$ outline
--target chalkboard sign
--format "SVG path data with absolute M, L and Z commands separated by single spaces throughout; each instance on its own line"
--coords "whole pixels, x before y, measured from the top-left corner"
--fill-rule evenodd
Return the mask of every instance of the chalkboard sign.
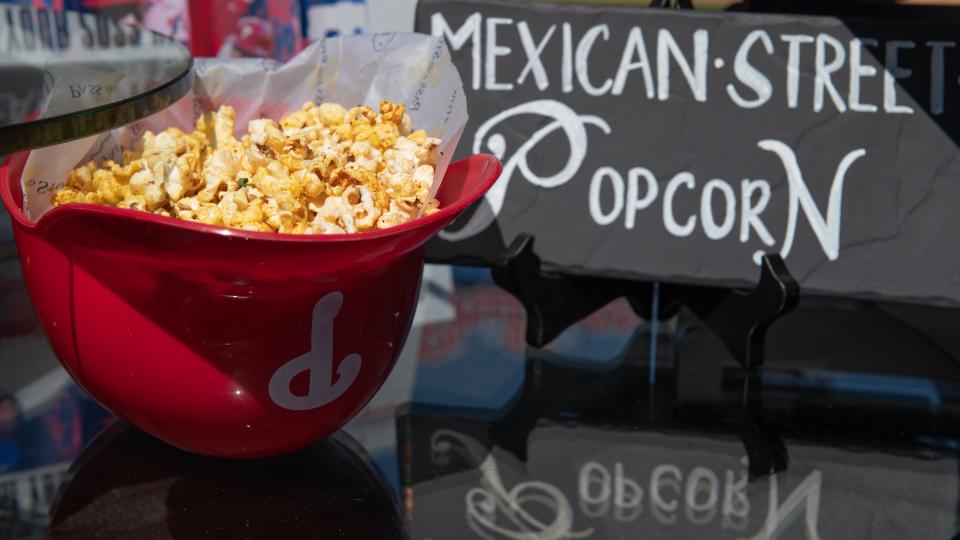
M 478 151 L 496 154 L 504 163 L 504 174 L 482 202 L 444 231 L 428 250 L 433 261 L 490 264 L 522 232 L 535 236 L 535 249 L 547 269 L 571 273 L 730 286 L 755 282 L 762 253 L 780 253 L 806 293 L 960 306 L 960 160 L 956 144 L 960 133 L 960 53 L 955 25 L 936 21 L 870 20 L 517 3 L 501 1 L 421 0 L 417 15 L 417 30 L 445 37 L 465 83 L 471 118 L 458 151 L 461 157 Z

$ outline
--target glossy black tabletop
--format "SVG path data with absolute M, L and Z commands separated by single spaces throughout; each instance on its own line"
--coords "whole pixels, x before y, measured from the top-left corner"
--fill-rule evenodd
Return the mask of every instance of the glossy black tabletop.
M 98 133 L 133 122 L 166 108 L 189 90 L 192 59 L 186 48 L 170 38 L 138 26 L 88 13 L 66 12 L 5 4 L 0 6 L 0 154 L 51 145 Z
M 688 311 L 653 326 L 640 320 L 625 301 L 616 301 L 570 329 L 544 349 L 529 349 L 523 342 L 524 315 L 519 303 L 491 283 L 487 270 L 429 267 L 416 322 L 392 377 L 362 413 L 334 437 L 287 456 L 257 461 L 226 461 L 185 454 L 117 421 L 76 387 L 57 365 L 35 323 L 11 249 L 0 265 L 0 425 L 0 538 L 128 538 L 571 539 L 948 539 L 957 532 L 960 497 L 960 363 L 959 313 L 913 307 L 809 300 L 770 329 L 765 369 L 750 373 L 738 367 L 716 338 Z

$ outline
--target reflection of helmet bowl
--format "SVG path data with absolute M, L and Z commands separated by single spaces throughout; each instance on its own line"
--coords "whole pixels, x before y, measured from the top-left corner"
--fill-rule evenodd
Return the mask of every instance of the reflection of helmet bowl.
M 230 230 L 130 210 L 88 205 L 71 205 L 54 208 L 33 225 L 22 214 L 19 178 L 25 156 L 17 155 L 0 172 L 0 191 L 11 214 L 28 292 L 57 357 L 78 383 L 107 408 L 156 436 L 188 451 L 228 457 L 256 457 L 291 451 L 336 431 L 362 408 L 383 383 L 399 353 L 411 323 L 423 262 L 423 244 L 469 205 L 479 199 L 500 174 L 500 164 L 490 156 L 475 156 L 451 165 L 438 194 L 443 209 L 436 214 L 388 230 L 354 235 L 303 236 Z
M 388 539 L 405 537 L 401 513 L 388 482 L 360 445 L 342 432 L 295 453 L 277 458 L 237 463 L 186 454 L 156 441 L 120 421 L 99 434 L 75 462 L 50 512 L 48 539 L 157 537 L 194 538 L 202 531 L 216 531 L 216 538 L 365 538 Z

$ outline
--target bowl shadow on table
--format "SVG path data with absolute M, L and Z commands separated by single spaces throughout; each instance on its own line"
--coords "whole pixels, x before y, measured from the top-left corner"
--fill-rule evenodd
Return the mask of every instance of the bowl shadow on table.
M 399 506 L 385 478 L 357 442 L 342 432 L 293 454 L 273 458 L 240 462 L 203 457 L 181 451 L 119 421 L 101 433 L 76 460 L 51 510 L 48 538 L 192 538 L 203 536 L 226 538 L 274 538 L 329 537 L 385 539 L 408 537 Z

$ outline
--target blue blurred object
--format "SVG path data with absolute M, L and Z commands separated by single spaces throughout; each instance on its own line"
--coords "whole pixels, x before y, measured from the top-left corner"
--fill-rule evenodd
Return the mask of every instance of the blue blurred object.
M 41 413 L 29 418 L 19 418 L 7 429 L 0 430 L 0 473 L 37 468 L 74 459 L 87 442 L 114 419 L 113 415 L 100 406 L 75 384 L 69 383 L 46 404 Z
M 22 447 L 17 440 L 0 440 L 0 474 L 14 470 L 22 459 Z
M 455 289 L 449 298 L 456 314 L 455 320 L 425 325 L 422 330 L 413 401 L 419 404 L 490 409 L 501 409 L 512 400 L 523 383 L 525 358 L 527 353 L 525 313 L 519 301 L 492 283 L 489 269 L 455 266 L 453 270 Z M 598 368 L 607 368 L 616 363 L 639 329 L 647 331 L 625 300 L 619 299 L 572 326 L 546 347 L 551 353 L 578 360 Z
M 489 268 L 479 267 L 453 266 L 454 283 L 458 285 L 493 285 L 492 275 Z

